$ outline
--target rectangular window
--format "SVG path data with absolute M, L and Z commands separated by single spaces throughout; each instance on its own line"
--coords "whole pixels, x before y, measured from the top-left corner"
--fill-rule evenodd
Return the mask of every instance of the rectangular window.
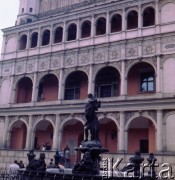
M 117 83 L 113 83 L 111 84 L 101 84 L 96 86 L 96 91 L 95 89 L 96 95 L 96 96 L 100 98 L 101 97 L 109 97 L 118 96 L 118 87 Z
M 140 91 L 143 92 L 151 92 L 155 91 L 155 81 L 154 74 L 152 73 L 149 73 L 145 74 L 141 74 L 140 81 Z
M 71 88 L 66 88 L 65 91 L 65 100 L 69 100 L 78 99 L 80 98 L 80 88 L 78 87 L 73 87 Z

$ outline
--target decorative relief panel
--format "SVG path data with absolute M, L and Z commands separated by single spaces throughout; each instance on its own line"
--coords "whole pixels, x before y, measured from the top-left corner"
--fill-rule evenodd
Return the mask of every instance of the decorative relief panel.
M 32 72 L 36 70 L 36 62 L 34 61 L 28 61 L 27 63 L 26 72 L 29 72 L 27 73 Z
M 153 118 L 155 120 L 157 120 L 157 112 L 153 110 L 154 111 L 147 111 L 147 114 Z
M 61 122 L 68 118 L 69 116 L 70 118 L 70 114 L 63 114 L 61 115 L 60 116 Z
M 119 71 L 120 72 L 121 72 L 122 66 L 122 62 L 120 61 L 116 62 L 110 64 L 112 65 L 118 69 Z
M 90 59 L 90 54 L 86 54 L 88 53 L 84 54 L 80 54 L 79 56 L 78 65 L 85 65 L 89 63 Z
M 15 65 L 15 74 L 21 74 L 25 72 L 25 60 L 24 62 L 18 63 Z
M 168 43 L 162 44 L 162 51 L 174 51 L 175 49 L 175 43 L 173 41 L 172 43 Z
M 38 70 L 44 71 L 42 70 L 47 70 L 49 66 L 49 60 L 47 59 L 43 59 L 45 60 L 40 60 L 38 63 Z
M 16 116 L 10 116 L 9 119 L 9 124 L 13 124 L 17 119 L 18 121 L 18 117 Z
M 64 66 L 66 67 L 70 67 L 75 65 L 75 62 L 76 58 L 75 60 L 76 55 L 74 54 L 66 54 L 64 60 Z
M 144 56 L 146 54 L 154 54 L 156 52 L 156 48 L 155 45 L 149 45 L 151 46 L 147 46 L 143 47 L 143 52 Z
M 125 116 L 126 120 L 127 121 L 133 117 L 140 116 L 140 113 L 138 112 L 125 112 Z
M 2 75 L 4 75 L 4 76 L 12 74 L 12 70 L 13 66 L 10 64 L 5 64 L 4 66 L 3 64 L 2 71 Z
M 115 60 L 120 58 L 121 56 L 121 51 L 120 50 L 112 49 L 114 50 L 110 50 L 109 55 L 110 60 Z
M 103 52 L 99 53 L 94 53 L 94 60 L 95 64 L 97 62 L 104 62 L 105 58 L 104 52 L 102 53 Z
M 128 48 L 130 49 L 126 49 L 126 56 L 128 57 L 137 56 L 138 54 L 138 49 L 136 48 Z
M 60 67 L 61 67 L 61 59 L 57 58 L 59 57 L 54 57 L 51 61 L 51 69 L 56 69 Z
M 121 119 L 120 118 L 120 113 L 119 112 L 116 112 L 112 113 L 107 113 L 108 118 L 109 117 L 113 117 L 117 120 Z

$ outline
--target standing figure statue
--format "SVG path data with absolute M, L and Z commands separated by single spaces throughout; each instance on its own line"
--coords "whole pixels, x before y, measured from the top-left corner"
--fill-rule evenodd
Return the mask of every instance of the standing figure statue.
M 89 98 L 88 102 L 85 107 L 85 117 L 87 122 L 85 124 L 85 138 L 84 142 L 87 141 L 88 141 L 88 133 L 90 130 L 91 137 L 91 141 L 95 140 L 99 141 L 99 123 L 98 118 L 96 114 L 96 110 L 97 112 L 99 107 L 100 109 L 101 105 L 101 102 L 96 99 L 92 94 L 88 94 L 88 100 Z

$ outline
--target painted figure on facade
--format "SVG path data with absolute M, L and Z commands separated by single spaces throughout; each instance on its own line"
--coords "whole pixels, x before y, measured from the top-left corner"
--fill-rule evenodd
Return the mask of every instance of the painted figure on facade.
M 99 141 L 99 123 L 98 118 L 96 114 L 96 110 L 97 112 L 99 107 L 100 109 L 101 105 L 101 102 L 96 99 L 92 94 L 88 94 L 88 100 L 89 98 L 88 102 L 85 107 L 85 117 L 87 121 L 85 124 L 85 140 L 83 141 L 88 141 L 88 133 L 90 130 L 91 137 L 91 141 L 95 140 Z

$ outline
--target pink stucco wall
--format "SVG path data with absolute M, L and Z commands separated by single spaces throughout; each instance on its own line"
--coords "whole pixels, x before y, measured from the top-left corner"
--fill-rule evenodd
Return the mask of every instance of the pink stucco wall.
M 22 126 L 18 128 L 14 128 L 16 127 L 12 128 L 11 136 L 10 147 L 10 148 L 15 149 L 24 149 L 25 147 L 26 140 L 26 136 L 27 130 L 25 124 L 22 124 Z
M 99 134 L 102 145 L 104 147 L 108 149 L 110 153 L 118 152 L 117 151 L 117 145 L 118 141 L 117 143 L 118 138 L 117 137 L 118 135 L 117 128 L 114 122 L 112 121 L 109 122 L 105 124 L 101 124 L 100 127 L 100 132 Z

